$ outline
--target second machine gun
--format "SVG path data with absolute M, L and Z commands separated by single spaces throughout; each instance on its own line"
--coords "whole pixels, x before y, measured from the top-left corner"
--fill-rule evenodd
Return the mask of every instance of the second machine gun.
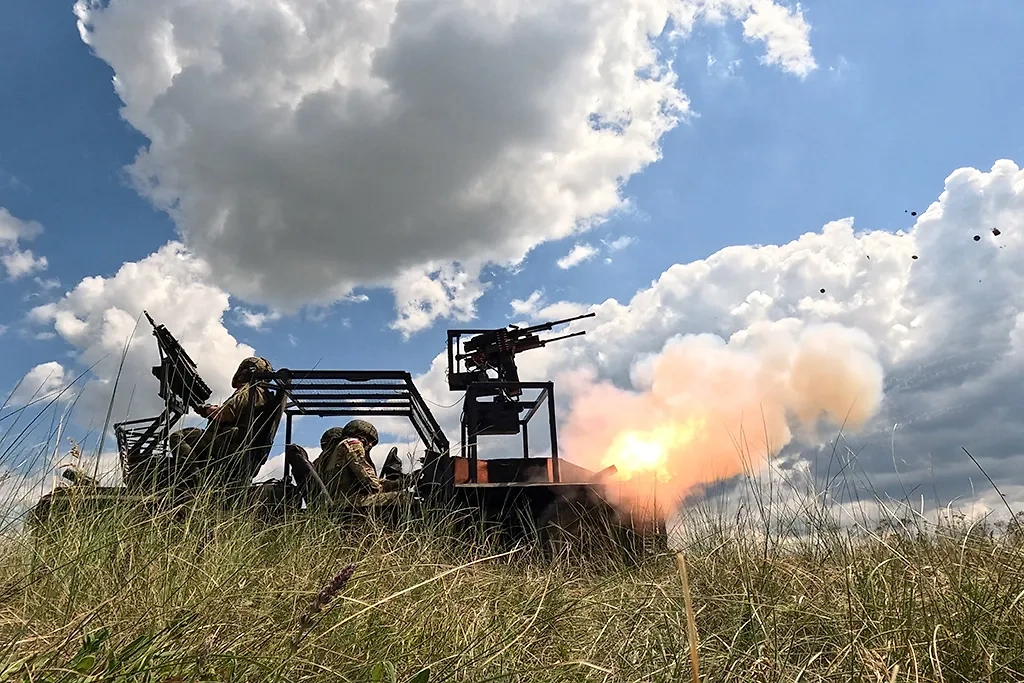
M 201 412 L 213 391 L 200 376 L 196 364 L 177 340 L 164 325 L 156 323 L 147 311 L 143 312 L 153 329 L 153 335 L 157 339 L 160 364 L 152 368 L 152 374 L 159 382 L 158 396 L 164 401 L 164 409 L 158 417 L 130 421 L 114 425 L 125 481 L 134 480 L 134 471 L 136 466 L 151 457 L 162 455 L 170 429 L 191 409 Z
M 190 408 L 201 413 L 213 391 L 199 375 L 196 364 L 164 325 L 157 325 L 147 311 L 143 312 L 154 329 L 153 334 L 157 339 L 161 364 L 152 368 L 152 373 L 160 382 L 159 397 L 164 400 L 170 411 L 180 416 L 186 414 Z

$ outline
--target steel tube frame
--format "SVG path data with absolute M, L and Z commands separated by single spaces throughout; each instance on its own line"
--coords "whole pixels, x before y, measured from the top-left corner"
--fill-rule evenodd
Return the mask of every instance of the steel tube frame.
M 298 415 L 311 415 L 321 417 L 387 416 L 408 417 L 427 448 L 446 455 L 450 450 L 450 446 L 439 425 L 412 380 L 411 373 L 406 371 L 368 370 L 353 371 L 325 370 L 300 370 L 282 369 L 275 372 L 256 374 L 255 380 L 276 383 L 278 390 L 286 392 L 288 399 L 285 406 L 286 446 L 293 442 L 293 416 Z M 290 476 L 290 466 L 285 458 L 283 479 L 287 482 Z
M 558 451 L 556 413 L 554 399 L 554 382 L 478 382 L 470 384 L 466 389 L 466 399 L 465 412 L 461 427 L 461 455 L 468 459 L 469 481 L 474 484 L 478 484 L 477 404 L 476 399 L 484 395 L 493 395 L 493 391 L 517 388 L 523 390 L 541 390 L 535 400 L 519 402 L 520 405 L 529 406 L 527 414 L 518 420 L 523 433 L 523 448 L 524 458 L 529 458 L 529 447 L 528 424 L 543 404 L 547 403 L 551 447 L 552 469 L 552 478 L 554 483 L 561 483 Z

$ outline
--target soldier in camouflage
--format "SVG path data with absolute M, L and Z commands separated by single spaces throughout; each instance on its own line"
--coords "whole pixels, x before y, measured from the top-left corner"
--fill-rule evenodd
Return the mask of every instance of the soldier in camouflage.
M 369 451 L 378 443 L 377 429 L 370 423 L 363 420 L 352 420 L 343 428 L 334 427 L 325 431 L 321 438 L 321 454 L 312 465 L 334 501 L 357 507 L 375 507 L 400 500 L 403 496 L 403 482 L 399 479 L 379 479 Z M 397 448 L 388 457 L 397 457 Z
M 273 372 L 273 367 L 265 358 L 249 357 L 240 362 L 231 382 L 234 393 L 220 405 L 206 405 L 195 411 L 208 420 L 206 429 L 189 428 L 177 431 L 168 437 L 180 476 L 186 483 L 201 478 L 210 477 L 245 486 L 257 472 L 252 471 L 256 464 L 247 461 L 245 445 L 255 434 L 255 417 L 266 407 L 268 399 L 268 388 L 252 380 L 256 373 Z

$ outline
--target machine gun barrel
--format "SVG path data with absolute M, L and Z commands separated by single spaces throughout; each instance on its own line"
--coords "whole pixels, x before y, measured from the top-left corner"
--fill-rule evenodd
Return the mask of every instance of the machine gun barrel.
M 551 338 L 540 340 L 538 345 L 543 346 L 547 344 L 565 340 L 567 339 L 586 335 L 586 330 L 582 330 L 580 331 L 574 332 Z
M 459 360 L 472 356 L 481 351 L 488 351 L 489 347 L 507 345 L 506 350 L 515 353 L 541 347 L 547 343 L 585 334 L 585 332 L 578 332 L 547 340 L 542 340 L 536 337 L 535 333 L 549 330 L 558 325 L 597 316 L 595 312 L 584 314 L 547 322 L 524 328 L 511 327 L 511 329 L 500 328 L 476 335 L 463 344 L 463 353 L 456 354 Z
M 571 322 L 596 316 L 596 312 L 589 312 L 591 313 L 582 314 L 553 321 L 542 323 L 526 328 L 515 328 L 510 332 L 510 336 L 528 335 L 537 332 L 551 330 L 553 327 Z
M 212 391 L 198 374 L 197 365 L 180 344 L 164 325 L 157 325 L 148 312 L 144 311 L 146 317 L 154 328 L 153 334 L 157 339 L 161 357 L 161 364 L 152 369 L 153 375 L 160 380 L 160 389 L 158 395 L 163 399 L 172 403 L 173 407 L 180 412 L 185 412 L 190 408 L 199 408 L 212 396 Z

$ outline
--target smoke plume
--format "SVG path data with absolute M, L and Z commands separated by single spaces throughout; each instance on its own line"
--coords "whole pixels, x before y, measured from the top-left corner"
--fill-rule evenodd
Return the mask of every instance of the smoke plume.
M 883 373 L 874 342 L 862 331 L 834 324 L 804 326 L 797 320 L 752 327 L 727 342 L 712 334 L 688 335 L 669 342 L 660 354 L 634 365 L 631 391 L 577 377 L 572 383 L 575 398 L 563 435 L 567 458 L 583 466 L 600 470 L 614 464 L 618 472 L 609 483 L 610 493 L 634 512 L 653 509 L 661 520 L 684 497 L 700 491 L 706 485 L 759 468 L 797 436 L 810 441 L 822 439 L 824 427 L 856 431 L 877 414 L 883 395 Z

